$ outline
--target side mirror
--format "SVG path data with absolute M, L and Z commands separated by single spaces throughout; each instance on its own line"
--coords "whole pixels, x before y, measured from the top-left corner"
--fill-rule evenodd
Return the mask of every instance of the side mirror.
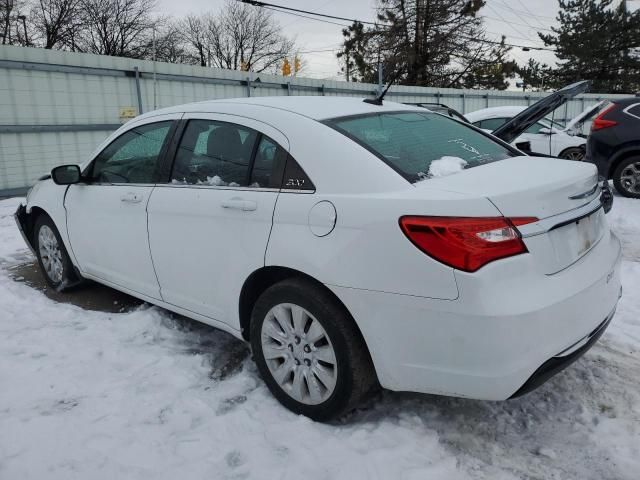
M 51 176 L 54 182 L 59 185 L 67 185 L 79 183 L 81 180 L 81 173 L 80 169 L 78 165 L 63 165 L 54 168 L 51 172 Z
M 525 153 L 531 153 L 531 143 L 528 141 L 524 141 L 515 144 L 516 148 L 521 151 Z
M 553 129 L 549 128 L 541 128 L 538 133 L 545 135 L 551 135 L 556 133 L 557 132 Z

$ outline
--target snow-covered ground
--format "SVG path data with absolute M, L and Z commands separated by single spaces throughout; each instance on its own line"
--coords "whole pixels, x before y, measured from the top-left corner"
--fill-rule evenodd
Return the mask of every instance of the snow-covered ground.
M 31 259 L 12 219 L 18 199 L 0 201 L 0 479 L 189 479 L 193 478 L 266 479 L 509 479 L 639 479 L 640 471 L 640 202 L 617 197 L 609 220 L 624 242 L 623 284 L 625 292 L 612 325 L 598 344 L 574 365 L 531 394 L 512 401 L 490 402 L 385 392 L 338 424 L 325 425 L 294 415 L 278 405 L 259 378 L 245 346 L 228 335 L 147 305 L 120 314 L 90 311 L 65 303 L 57 303 L 26 284 L 12 280 L 6 268 Z

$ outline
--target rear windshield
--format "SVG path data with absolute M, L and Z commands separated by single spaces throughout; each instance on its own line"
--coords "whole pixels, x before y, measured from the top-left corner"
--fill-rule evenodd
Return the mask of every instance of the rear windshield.
M 516 155 L 511 150 L 470 127 L 444 116 L 429 112 L 389 112 L 332 119 L 326 123 L 366 148 L 383 160 L 412 183 L 425 179 L 452 173 L 464 169 L 504 159 Z

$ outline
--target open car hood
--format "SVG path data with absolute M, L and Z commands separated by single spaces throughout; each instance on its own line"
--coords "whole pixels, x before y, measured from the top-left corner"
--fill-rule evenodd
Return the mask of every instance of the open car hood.
M 492 132 L 493 135 L 508 143 L 510 143 L 523 133 L 529 127 L 577 95 L 586 92 L 590 86 L 590 81 L 580 81 L 565 87 L 545 97 L 532 105 Z

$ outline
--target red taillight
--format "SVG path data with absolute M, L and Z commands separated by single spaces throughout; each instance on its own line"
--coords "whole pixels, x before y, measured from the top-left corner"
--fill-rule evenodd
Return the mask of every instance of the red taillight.
M 591 130 L 592 132 L 595 131 L 616 126 L 618 123 L 612 120 L 607 120 L 603 118 L 605 115 L 616 107 L 615 102 L 605 109 L 596 117 L 592 123 Z
M 399 219 L 401 229 L 410 241 L 423 252 L 435 259 L 454 268 L 468 272 L 476 271 L 486 264 L 499 259 L 524 253 L 528 251 L 516 227 L 537 221 L 535 217 L 506 218 L 502 217 L 443 217 L 405 216 Z

